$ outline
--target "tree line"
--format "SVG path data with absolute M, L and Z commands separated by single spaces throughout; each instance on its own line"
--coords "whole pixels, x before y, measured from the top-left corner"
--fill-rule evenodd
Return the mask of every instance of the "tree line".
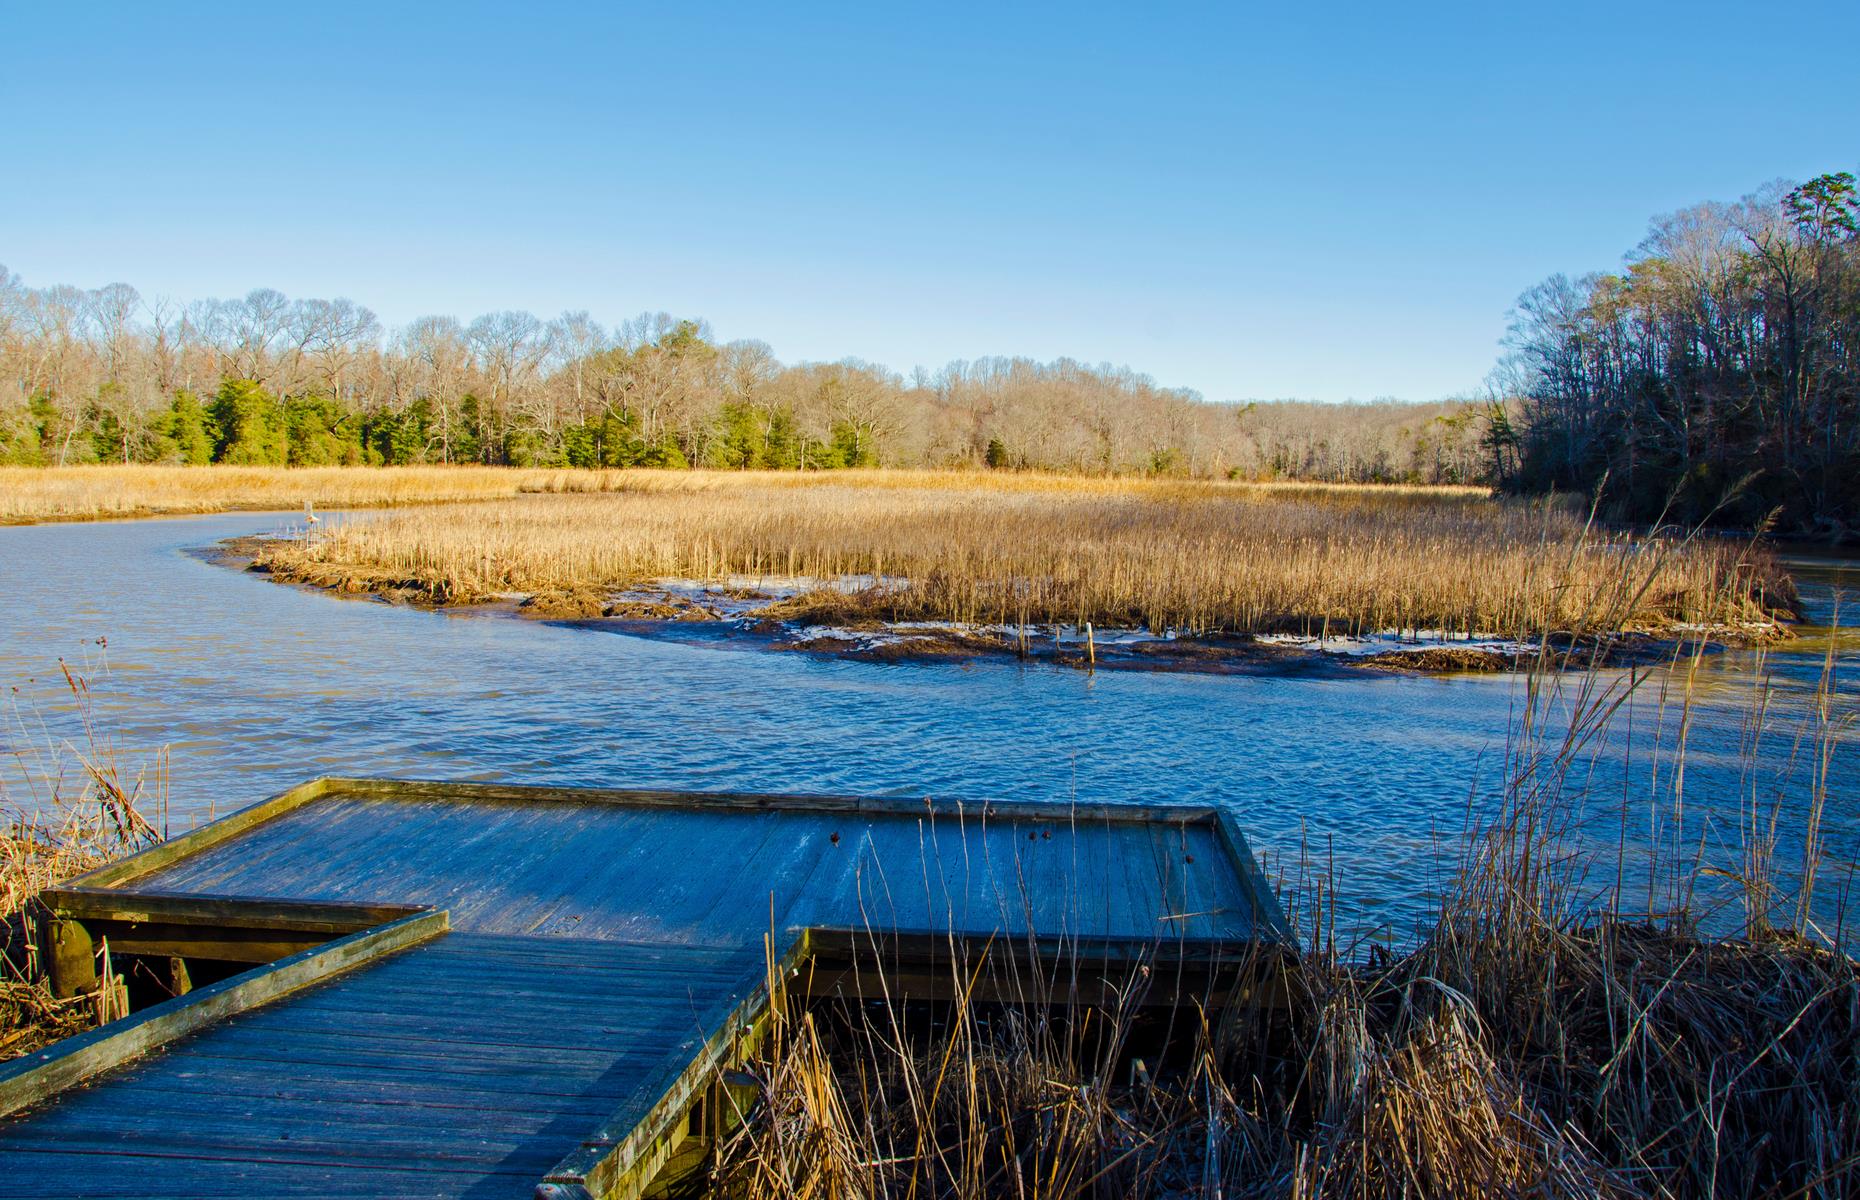
M 1860 203 L 1853 174 L 1832 172 L 1796 186 L 1777 183 L 1735 203 L 1706 203 L 1657 219 L 1623 271 L 1569 278 L 1558 274 L 1522 295 L 1516 309 L 1497 386 L 1517 398 L 1514 409 L 1497 408 L 1489 437 L 1503 454 L 1503 482 L 1518 489 L 1599 492 L 1607 509 L 1629 520 L 1702 521 L 1749 527 L 1770 522 L 1782 532 L 1839 539 L 1860 527 Z
M 420 319 L 393 331 L 351 300 L 290 299 L 270 289 L 189 304 L 145 299 L 131 286 L 32 288 L 0 266 L 0 463 L 481 464 L 821 469 L 881 465 L 1368 482 L 1491 483 L 1517 490 L 1598 494 L 1607 512 L 1629 521 L 1704 521 L 1839 538 L 1860 525 L 1860 205 L 1852 174 L 1838 173 L 1660 217 L 1622 271 L 1549 279 L 1521 296 L 1487 397 L 1426 404 L 1214 403 L 1122 367 L 988 357 L 906 377 L 861 361 L 784 364 L 760 341 L 720 342 L 704 322 L 654 312 L 606 328 L 581 311 L 546 320 L 524 312 Z
M 861 361 L 784 364 L 760 341 L 719 342 L 704 322 L 649 313 L 608 328 L 579 311 L 546 321 L 526 312 L 495 312 L 468 322 L 431 316 L 390 331 L 367 309 L 347 300 L 290 299 L 273 290 L 183 305 L 145 298 L 131 286 L 33 288 L 0 267 L 0 463 L 167 462 L 295 465 L 440 463 L 796 469 L 913 466 L 1341 481 L 1476 482 L 1489 476 L 1489 462 L 1471 404 L 1212 403 L 1124 368 L 1000 357 L 960 362 L 907 378 Z

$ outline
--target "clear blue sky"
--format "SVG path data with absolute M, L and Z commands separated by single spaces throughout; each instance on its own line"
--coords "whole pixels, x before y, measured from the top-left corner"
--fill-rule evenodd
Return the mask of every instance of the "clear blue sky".
M 587 309 L 607 323 L 653 308 L 709 318 L 722 338 L 761 337 L 786 361 L 856 356 L 900 369 L 998 353 L 1120 362 L 1210 397 L 1432 398 L 1475 388 L 1492 364 L 1511 301 L 1547 273 L 1614 267 L 1656 212 L 1860 163 L 1860 3 L 1606 4 L 1089 6 L 683 5 L 355 4 L 6 4 L 0 20 L 0 260 L 32 284 L 129 282 L 148 295 L 190 299 L 270 286 L 294 296 L 350 296 L 396 324 L 429 312 Z

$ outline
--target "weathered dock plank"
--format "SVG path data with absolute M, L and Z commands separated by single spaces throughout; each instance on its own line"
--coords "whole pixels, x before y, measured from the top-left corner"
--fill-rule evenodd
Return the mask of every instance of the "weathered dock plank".
M 1210 821 L 1148 825 L 1098 816 L 1052 820 L 831 810 L 631 809 L 623 806 L 371 799 L 368 820 L 357 820 L 356 798 L 340 791 L 319 797 L 249 833 L 152 872 L 134 885 L 173 892 L 203 891 L 331 902 L 400 902 L 446 907 L 456 928 L 506 933 L 731 945 L 780 925 L 871 923 L 884 928 L 1016 933 L 1075 929 L 1145 939 L 1162 936 L 1254 936 L 1255 903 Z M 343 813 L 342 836 L 326 844 L 315 833 L 330 810 Z M 1106 888 L 1104 868 L 1122 869 L 1120 886 Z M 710 869 L 692 870 L 696 854 Z
M 265 967 L 192 993 L 185 1004 L 160 1006 L 0 1065 L 0 1114 L 11 1114 L 50 1095 L 165 1046 L 215 1022 L 241 1014 L 438 935 L 446 929 L 445 914 L 437 911 L 405 917 L 282 959 Z

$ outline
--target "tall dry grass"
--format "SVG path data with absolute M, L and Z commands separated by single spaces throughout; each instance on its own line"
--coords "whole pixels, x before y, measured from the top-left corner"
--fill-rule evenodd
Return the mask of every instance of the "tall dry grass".
M 335 587 L 407 589 L 437 603 L 471 602 L 511 594 L 606 594 L 661 578 L 865 580 L 864 591 L 825 586 L 780 610 L 784 616 L 814 620 L 937 620 L 989 624 L 1081 624 L 1202 634 L 1289 631 L 1313 634 L 1419 630 L 1528 636 L 1573 628 L 1615 600 L 1623 577 L 1636 580 L 1635 603 L 1622 613 L 1622 628 L 1663 629 L 1683 621 L 1742 628 L 1793 602 L 1793 589 L 1771 555 L 1748 544 L 1597 532 L 1565 504 L 1500 500 L 1465 489 L 1336 487 L 895 473 L 813 477 L 633 472 L 598 481 L 603 494 L 517 498 L 387 514 L 343 523 L 312 542 L 275 546 L 261 561 L 286 577 Z
M 0 467 L 0 524 L 269 509 L 390 507 L 512 496 L 527 492 L 598 491 L 619 485 L 620 472 L 461 466 L 283 468 L 279 467 L 106 465 L 44 468 Z
M 63 685 L 76 710 L 81 737 L 74 741 L 52 734 L 34 706 L 21 700 L 16 688 L 8 708 L 4 754 L 9 760 L 0 771 L 0 933 L 5 951 L 0 957 L 0 1058 L 17 1056 L 110 1019 L 124 1012 L 121 981 L 112 972 L 106 946 L 96 992 L 63 999 L 53 995 L 40 954 L 40 924 L 46 915 L 37 898 L 43 890 L 166 838 L 167 781 L 166 754 L 159 754 L 145 769 L 132 773 L 123 766 L 119 748 L 93 718 L 90 676 L 61 663 Z
M 1075 1197 L 1441 1198 L 1488 1197 L 1846 1197 L 1860 1189 L 1860 965 L 1842 948 L 1846 931 L 1813 923 L 1822 847 L 1811 837 L 1791 872 L 1767 862 L 1764 878 L 1792 877 L 1796 893 L 1743 889 L 1741 921 L 1708 936 L 1693 906 L 1650 908 L 1718 867 L 1670 842 L 1659 865 L 1672 879 L 1595 893 L 1566 825 L 1586 756 L 1644 676 L 1540 675 L 1510 751 L 1502 805 L 1467 831 L 1457 873 L 1430 931 L 1410 948 L 1357 953 L 1336 941 L 1324 890 L 1299 884 L 1291 899 L 1309 941 L 1294 959 L 1260 954 L 1231 977 L 1278 984 L 1253 991 L 1263 1001 L 1191 1008 L 1159 1050 L 1145 1048 L 1134 1004 L 1157 979 L 1137 967 L 1112 976 L 1123 1003 L 1086 1005 L 1054 987 L 1007 1009 L 960 1000 L 937 1004 L 780 998 L 764 1053 L 734 1083 L 736 1129 L 718 1143 L 704 1187 L 740 1200 L 898 1198 L 917 1200 L 1070 1200 Z M 1850 758 L 1857 697 L 1837 681 L 1831 656 L 1801 729 L 1812 821 L 1834 800 L 1832 765 Z M 988 947 L 951 948 L 947 990 L 962 998 L 989 969 Z M 1795 928 L 1778 925 L 1778 912 L 1803 914 Z

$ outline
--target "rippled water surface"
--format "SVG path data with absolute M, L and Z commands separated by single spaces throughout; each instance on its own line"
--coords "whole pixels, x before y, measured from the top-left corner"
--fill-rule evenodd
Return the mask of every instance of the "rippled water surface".
M 0 528 L 0 681 L 20 685 L 22 700 L 4 739 L 13 753 L 74 733 L 72 709 L 55 686 L 58 659 L 98 664 L 97 716 L 132 764 L 162 743 L 171 746 L 171 806 L 178 829 L 319 774 L 385 775 L 558 784 L 906 795 L 1217 803 L 1231 807 L 1268 862 L 1333 857 L 1354 914 L 1403 932 L 1424 914 L 1445 862 L 1434 838 L 1461 828 L 1471 798 L 1495 785 L 1523 688 L 1516 679 L 1368 676 L 1339 680 L 1084 672 L 1017 665 L 875 664 L 674 644 L 487 615 L 445 615 L 313 594 L 212 565 L 188 553 L 230 536 L 278 529 L 283 517 L 243 514 L 188 519 Z M 1752 790 L 1740 753 L 1753 660 L 1745 653 L 1712 657 L 1700 670 L 1684 791 L 1690 828 L 1715 843 L 1734 839 L 1740 800 Z M 1656 739 L 1670 741 L 1678 714 L 1645 688 L 1586 780 L 1595 842 L 1610 845 L 1624 794 L 1644 793 Z M 1851 672 L 1857 652 L 1849 630 L 1803 639 L 1803 652 L 1772 656 L 1782 685 L 1759 756 L 1758 788 L 1782 768 L 1805 696 L 1830 637 Z M 1833 854 L 1849 863 L 1856 856 L 1856 785 L 1837 770 L 1829 819 Z M 1853 586 L 1852 564 L 1806 562 L 1802 570 L 1817 619 L 1828 621 L 1835 582 Z M 1629 840 L 1646 833 L 1637 798 Z M 1786 788 L 1786 807 L 1801 803 L 1799 780 Z

